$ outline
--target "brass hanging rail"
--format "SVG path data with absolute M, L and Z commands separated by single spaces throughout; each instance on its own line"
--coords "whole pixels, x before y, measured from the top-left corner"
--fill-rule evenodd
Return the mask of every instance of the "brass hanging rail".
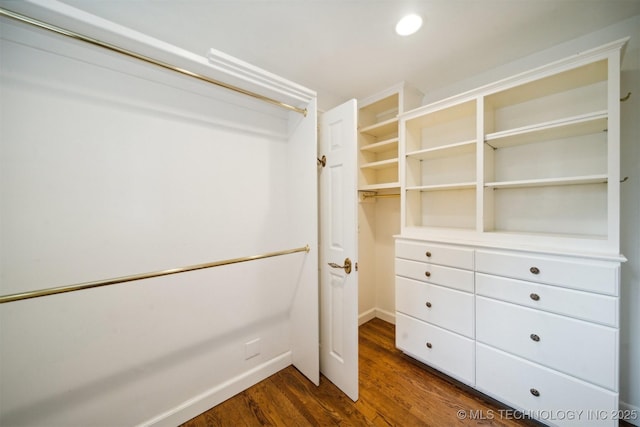
M 120 277 L 51 288 L 6 295 L 0 297 L 0 304 L 5 303 L 57 294 L 82 290 L 140 280 L 204 269 L 238 263 L 301 252 L 309 252 L 311 247 L 307 246 L 291 249 L 250 256 L 188 266 L 184 267 Z
M 175 66 L 102 41 L 34 19 L 17 13 L 0 8 L 0 16 L 4 16 L 19 21 L 69 37 L 125 55 L 178 73 L 209 83 L 243 94 L 286 109 L 297 112 L 306 117 L 307 113 L 307 109 L 302 109 L 244 89 L 185 69 Z
M 395 198 L 400 197 L 400 194 L 387 194 L 367 193 L 362 193 L 361 195 L 363 200 L 365 200 L 369 198 Z

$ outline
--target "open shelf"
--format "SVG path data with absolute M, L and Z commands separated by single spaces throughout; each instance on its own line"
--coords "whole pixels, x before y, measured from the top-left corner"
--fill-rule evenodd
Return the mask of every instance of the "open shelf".
M 398 147 L 398 138 L 396 137 L 391 138 L 376 142 L 363 145 L 359 149 L 364 152 L 379 153 L 390 151 L 397 151 Z
M 599 83 L 606 82 L 608 77 L 608 64 L 606 58 L 598 61 L 575 67 L 533 80 L 527 83 L 515 86 L 488 96 L 488 101 L 495 107 L 520 104 L 536 99 L 543 98 L 561 93 L 569 92 L 574 90 L 592 86 Z
M 390 182 L 388 183 L 375 184 L 359 186 L 358 190 L 361 191 L 375 191 L 380 190 L 399 189 L 400 187 L 400 183 L 398 182 Z
M 437 148 L 426 149 L 408 154 L 406 157 L 405 180 L 407 187 L 434 188 L 444 186 L 457 185 L 462 182 L 476 184 L 476 145 L 474 141 L 453 144 Z
M 608 105 L 607 60 L 602 60 L 576 67 L 491 94 L 485 97 L 485 134 L 491 134 L 523 128 L 560 120 L 564 118 L 577 117 L 600 111 L 607 111 Z
M 406 134 L 406 150 L 410 153 L 423 150 L 444 147 L 464 141 L 476 140 L 476 99 L 466 102 L 431 112 L 406 120 L 405 124 Z
M 594 175 L 590 176 L 569 177 L 561 178 L 537 179 L 515 181 L 493 182 L 485 183 L 485 187 L 498 189 L 511 188 L 541 187 L 548 186 L 573 185 L 595 184 L 602 183 L 607 183 L 608 179 L 607 175 Z
M 376 123 L 359 129 L 360 133 L 376 137 L 383 137 L 391 135 L 397 135 L 398 123 L 398 118 L 392 118 L 380 123 Z
M 564 235 L 569 234 L 589 236 L 599 239 L 607 235 L 608 229 L 607 184 L 597 182 L 591 183 L 584 182 L 579 185 L 556 185 L 518 186 L 504 187 L 496 191 L 489 190 L 492 196 L 485 199 L 485 214 L 490 216 L 490 221 L 483 231 L 495 231 L 528 234 Z
M 545 140 L 560 139 L 607 131 L 607 111 L 599 111 L 571 117 L 559 119 L 542 123 L 527 126 L 489 134 L 485 135 L 485 140 L 492 148 L 502 148 L 517 145 L 527 144 Z
M 459 190 L 466 189 L 476 189 L 476 182 L 459 182 L 461 183 L 440 184 L 436 185 L 432 185 L 416 186 L 406 187 L 406 191 L 419 191 L 423 192 L 430 191 Z
M 476 223 L 476 197 L 475 185 L 458 184 L 460 185 L 443 186 L 427 188 L 421 187 L 406 189 L 406 214 L 405 223 L 407 227 L 436 227 L 474 230 Z
M 391 122 L 391 120 L 397 120 L 397 116 L 399 113 L 400 94 L 396 92 L 388 96 L 366 105 L 359 108 L 358 117 L 358 121 L 361 132 L 367 129 L 374 129 L 381 124 L 387 124 Z
M 439 147 L 420 150 L 407 153 L 407 157 L 409 157 L 421 160 L 426 160 L 447 157 L 465 154 L 474 153 L 476 149 L 476 140 L 474 140 L 459 142 Z
M 375 170 L 386 169 L 396 167 L 397 169 L 398 163 L 398 158 L 390 159 L 379 161 L 362 164 L 360 166 L 361 169 L 377 169 Z

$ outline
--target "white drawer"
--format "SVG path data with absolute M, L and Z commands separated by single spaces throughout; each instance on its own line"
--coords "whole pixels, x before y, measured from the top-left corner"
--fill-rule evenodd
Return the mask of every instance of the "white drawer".
M 594 260 L 579 260 L 562 257 L 529 255 L 504 252 L 477 250 L 476 255 L 476 271 L 479 272 L 543 283 L 556 285 L 581 290 L 616 296 L 619 294 L 619 263 Z
M 396 313 L 396 346 L 403 351 L 423 362 L 469 385 L 473 385 L 475 364 L 474 351 L 474 341 L 456 334 L 399 313 Z
M 474 292 L 474 275 L 472 271 L 457 269 L 428 263 L 412 261 L 404 259 L 396 258 L 395 267 L 396 275 L 410 278 L 430 283 L 457 289 L 468 292 Z
M 396 310 L 401 312 L 466 336 L 470 338 L 474 338 L 474 299 L 473 294 L 450 289 L 401 277 L 396 277 Z
M 551 285 L 546 285 L 530 282 L 477 273 L 475 277 L 475 284 L 476 294 L 539 309 L 590 321 L 601 323 L 610 326 L 617 327 L 619 322 L 618 301 L 616 297 L 609 296 L 573 290 Z
M 561 426 L 599 426 L 615 427 L 618 423 L 613 416 L 618 410 L 618 394 L 540 366 L 481 344 L 476 344 L 476 388 L 481 391 L 522 411 L 527 414 L 537 418 L 543 423 Z
M 396 243 L 396 257 L 412 260 L 428 262 L 435 264 L 459 268 L 472 270 L 474 265 L 474 250 L 466 248 L 438 244 L 434 244 L 429 242 L 411 242 L 399 240 Z
M 548 367 L 552 368 L 615 391 L 618 387 L 617 357 L 618 331 L 612 328 L 582 321 L 516 305 L 476 296 L 476 340 Z

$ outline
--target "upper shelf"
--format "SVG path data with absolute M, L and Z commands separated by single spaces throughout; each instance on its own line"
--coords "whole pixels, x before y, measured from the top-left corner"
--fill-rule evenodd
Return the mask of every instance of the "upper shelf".
M 362 151 L 376 153 L 386 152 L 388 151 L 397 150 L 398 146 L 398 138 L 394 137 L 385 140 L 374 143 L 361 146 L 360 149 Z
M 600 184 L 608 182 L 608 176 L 605 174 L 598 174 L 596 175 L 592 175 L 572 177 L 550 178 L 525 180 L 509 181 L 493 182 L 485 183 L 485 187 L 497 189 L 516 188 L 526 188 L 552 186 L 580 185 L 589 184 Z
M 536 79 L 528 83 L 518 85 L 489 95 L 486 99 L 486 103 L 494 108 L 499 108 L 505 106 L 518 104 L 550 95 L 559 93 L 595 84 L 599 82 L 606 82 L 608 74 L 608 69 L 607 60 L 603 59 L 596 62 L 591 62 L 574 68 L 570 68 L 562 72 L 552 74 L 548 76 Z
M 407 153 L 407 157 L 423 160 L 466 154 L 475 152 L 475 148 L 476 140 L 469 140 L 437 147 L 420 150 Z
M 474 189 L 476 188 L 476 182 L 460 182 L 458 183 L 436 184 L 432 185 L 416 186 L 407 186 L 406 189 L 408 191 L 419 191 L 421 192 L 436 191 L 463 190 Z
M 570 117 L 503 131 L 485 135 L 485 142 L 489 143 L 494 148 L 502 148 L 511 146 L 527 144 L 541 141 L 545 141 L 602 132 L 607 130 L 607 111 L 599 111 Z
M 357 188 L 361 191 L 375 191 L 380 190 L 399 189 L 400 187 L 400 183 L 398 182 L 389 182 L 385 183 L 381 183 L 365 185 L 362 185 Z
M 389 159 L 362 164 L 360 167 L 362 169 L 373 169 L 378 170 L 392 168 L 398 166 L 398 159 L 396 158 Z
M 369 135 L 376 137 L 379 137 L 393 134 L 397 134 L 398 125 L 398 121 L 397 117 L 395 117 L 390 119 L 371 125 L 361 128 L 358 132 Z
M 394 92 L 388 96 L 362 105 L 359 109 L 358 118 L 358 123 L 361 128 L 367 128 L 373 125 L 384 122 L 397 116 L 399 112 L 399 106 L 400 96 L 398 92 Z

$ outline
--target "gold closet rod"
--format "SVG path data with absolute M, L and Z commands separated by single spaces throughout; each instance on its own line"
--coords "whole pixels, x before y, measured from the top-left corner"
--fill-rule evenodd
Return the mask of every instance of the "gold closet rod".
M 362 199 L 365 200 L 369 198 L 395 198 L 400 197 L 400 194 L 379 194 L 363 193 L 362 195 Z
M 0 15 L 10 18 L 78 40 L 113 51 L 172 71 L 243 94 L 266 102 L 307 116 L 307 109 L 302 109 L 244 89 L 220 81 L 155 59 L 140 54 L 84 35 L 49 24 L 17 13 L 0 8 Z
M 0 296 L 0 304 L 16 301 L 58 294 L 117 284 L 133 281 L 163 276 L 215 267 L 232 264 L 256 260 L 301 252 L 309 252 L 311 247 L 307 246 L 291 249 L 239 258 L 200 264 L 160 271 L 132 275 L 115 278 L 82 283 L 39 290 Z

